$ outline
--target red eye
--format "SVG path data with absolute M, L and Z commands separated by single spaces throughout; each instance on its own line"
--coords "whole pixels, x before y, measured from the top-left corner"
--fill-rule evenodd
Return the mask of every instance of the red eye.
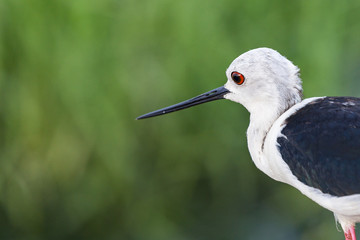
M 231 73 L 231 77 L 234 82 L 239 85 L 243 84 L 245 80 L 245 79 L 244 75 L 238 72 L 235 71 Z

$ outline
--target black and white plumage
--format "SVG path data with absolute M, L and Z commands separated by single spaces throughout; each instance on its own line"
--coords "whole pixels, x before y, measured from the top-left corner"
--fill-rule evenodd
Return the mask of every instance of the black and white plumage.
M 290 61 L 274 50 L 267 48 L 259 48 L 247 52 L 241 55 L 232 62 L 226 72 L 228 80 L 224 86 L 213 90 L 188 100 L 141 116 L 138 119 L 156 116 L 179 110 L 210 101 L 221 99 L 228 99 L 242 104 L 250 113 L 250 123 L 247 131 L 248 147 L 253 161 L 259 169 L 274 179 L 289 184 L 320 205 L 333 212 L 344 231 L 346 239 L 356 240 L 354 228 L 355 223 L 360 221 L 360 99 L 351 97 L 318 97 L 302 100 L 302 88 L 298 68 Z
M 360 194 L 360 162 L 359 158 L 360 154 L 360 99 L 344 97 L 326 97 L 311 102 L 297 111 L 285 120 L 285 127 L 281 130 L 282 135 L 277 140 L 282 158 L 288 165 L 293 175 L 297 177 L 299 181 L 311 187 L 318 189 L 324 193 L 339 197 L 355 194 Z
M 267 168 L 262 170 L 275 179 L 293 186 L 320 205 L 334 213 L 335 217 L 342 227 L 347 239 L 356 240 L 354 228 L 355 223 L 360 221 L 360 124 L 360 99 L 349 97 L 322 97 L 307 99 L 295 105 L 283 114 L 276 120 L 268 133 L 265 141 L 264 154 L 271 158 Z

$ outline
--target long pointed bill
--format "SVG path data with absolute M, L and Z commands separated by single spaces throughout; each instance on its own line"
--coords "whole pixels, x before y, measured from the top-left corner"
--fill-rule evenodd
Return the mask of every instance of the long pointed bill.
M 223 99 L 225 94 L 229 93 L 229 89 L 228 91 L 224 86 L 217 88 L 210 91 L 202 94 L 196 97 L 190 99 L 171 106 L 160 109 L 143 115 L 136 118 L 137 120 L 142 119 L 153 117 L 173 112 L 187 108 L 200 104 L 216 100 Z

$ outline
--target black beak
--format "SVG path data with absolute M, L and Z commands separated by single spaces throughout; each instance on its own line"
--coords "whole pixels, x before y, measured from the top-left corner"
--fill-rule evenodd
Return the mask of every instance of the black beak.
M 200 104 L 216 100 L 223 99 L 225 94 L 229 93 L 229 89 L 228 91 L 224 86 L 217 88 L 202 94 L 196 97 L 190 99 L 171 106 L 160 109 L 143 115 L 136 118 L 137 120 L 142 119 L 153 117 L 173 112 L 187 108 Z

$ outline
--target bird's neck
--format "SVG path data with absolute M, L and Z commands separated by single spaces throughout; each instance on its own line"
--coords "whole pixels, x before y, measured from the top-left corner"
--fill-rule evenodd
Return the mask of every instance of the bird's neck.
M 264 103 L 257 106 L 252 109 L 248 109 L 250 112 L 250 123 L 247 132 L 248 147 L 253 161 L 258 168 L 263 171 L 267 168 L 267 161 L 263 157 L 264 143 L 268 133 L 273 124 L 287 109 L 282 110 L 279 108 L 273 107 L 277 105 Z

